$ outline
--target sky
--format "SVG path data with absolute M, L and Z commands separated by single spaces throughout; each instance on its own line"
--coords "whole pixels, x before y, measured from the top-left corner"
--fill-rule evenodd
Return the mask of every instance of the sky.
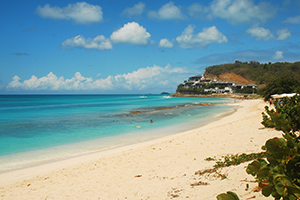
M 84 1 L 66 0 L 11 0 L 1 2 L 0 13 L 0 94 L 142 94 L 168 92 L 175 92 L 177 85 L 194 75 L 203 74 L 208 66 L 227 63 L 233 63 L 237 60 L 243 62 L 257 61 L 261 63 L 278 62 L 295 62 L 300 60 L 300 0 L 272 0 L 267 1 L 259 0 L 176 0 L 170 1 L 162 0 L 158 1 L 148 0 L 88 0 Z

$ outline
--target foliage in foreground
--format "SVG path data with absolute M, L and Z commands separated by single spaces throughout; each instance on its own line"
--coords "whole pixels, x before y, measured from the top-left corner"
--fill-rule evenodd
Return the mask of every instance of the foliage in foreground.
M 223 193 L 218 195 L 217 198 L 217 200 L 239 200 L 239 197 L 233 192 L 228 191 L 227 193 Z
M 262 148 L 265 152 L 266 160 L 259 158 L 248 165 L 246 172 L 254 176 L 259 183 L 259 186 L 262 190 L 262 194 L 267 197 L 271 195 L 273 196 L 275 200 L 300 200 L 300 139 L 298 135 L 300 127 L 300 100 L 299 96 L 294 96 L 296 97 L 283 99 L 283 105 L 277 103 L 276 110 L 270 110 L 266 107 L 267 114 L 263 113 L 263 120 L 262 124 L 268 127 L 274 127 L 278 130 L 283 131 L 283 138 L 278 138 L 276 137 L 268 140 Z M 227 194 L 221 194 L 217 196 L 217 200 L 238 200 L 238 197 L 233 192 L 227 192 Z
M 276 199 L 290 199 L 288 200 L 300 199 L 300 143 L 297 134 L 300 128 L 300 98 L 298 95 L 291 98 L 284 98 L 281 104 L 277 104 L 275 109 L 270 110 L 266 105 L 266 110 L 267 114 L 263 113 L 263 120 L 262 124 L 267 127 L 274 127 L 278 130 L 283 131 L 283 138 L 278 138 L 276 137 L 268 140 L 262 148 L 266 151 L 266 156 L 267 160 L 259 159 L 248 165 L 247 173 L 256 177 L 262 190 L 263 195 L 267 197 L 271 195 Z
M 299 168 L 300 166 L 299 143 L 295 138 L 287 134 L 283 134 L 284 138 L 277 138 L 269 139 L 263 147 L 264 150 L 266 150 L 266 155 L 267 161 L 263 159 L 259 159 L 254 161 L 248 165 L 246 172 L 254 176 L 258 180 L 260 188 L 262 188 L 262 194 L 267 197 L 271 195 L 276 199 L 293 200 L 300 199 L 300 172 Z
M 299 130 L 300 130 L 300 96 L 298 95 L 293 96 L 295 97 L 288 98 L 284 98 L 281 103 L 277 104 L 275 110 L 274 109 L 270 110 L 268 106 L 265 107 L 266 113 L 262 113 L 263 119 L 262 123 L 265 127 L 274 128 L 275 128 L 282 131 L 286 134 L 291 134 L 295 137 L 296 137 L 295 133 Z

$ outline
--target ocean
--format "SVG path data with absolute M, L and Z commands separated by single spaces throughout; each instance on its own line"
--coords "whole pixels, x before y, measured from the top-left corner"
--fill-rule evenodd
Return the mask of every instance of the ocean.
M 67 158 L 88 153 L 105 150 L 149 140 L 192 129 L 202 126 L 213 120 L 222 113 L 233 111 L 233 107 L 226 104 L 234 100 L 222 98 L 170 97 L 167 95 L 0 95 L 0 173 L 9 170 L 16 169 Z M 203 106 L 202 103 L 213 103 L 214 105 Z M 149 123 L 152 119 L 153 123 Z

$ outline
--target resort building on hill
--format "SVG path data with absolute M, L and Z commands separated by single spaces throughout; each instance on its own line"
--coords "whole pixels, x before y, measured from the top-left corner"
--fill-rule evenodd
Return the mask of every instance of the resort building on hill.
M 247 89 L 245 88 L 252 89 L 253 91 L 257 89 L 257 85 L 253 84 L 249 84 L 243 85 L 245 84 L 239 84 L 232 81 L 225 81 L 227 82 L 221 81 L 217 81 L 216 79 L 212 78 L 205 77 L 201 75 L 195 75 L 197 76 L 193 76 L 189 77 L 188 81 L 184 81 L 183 86 L 184 88 L 188 88 L 192 87 L 197 88 L 205 88 L 203 92 L 212 93 L 234 93 L 238 90 Z

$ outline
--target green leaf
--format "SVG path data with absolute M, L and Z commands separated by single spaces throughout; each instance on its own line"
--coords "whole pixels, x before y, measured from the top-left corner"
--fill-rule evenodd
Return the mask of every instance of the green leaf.
M 246 170 L 247 173 L 252 175 L 255 176 L 255 175 L 259 170 L 261 167 L 261 163 L 258 161 L 256 160 L 254 161 L 248 165 L 247 169 Z
M 276 191 L 272 191 L 271 195 L 272 193 L 272 196 L 276 199 L 274 200 L 279 200 L 281 197 Z
M 300 188 L 296 186 L 286 186 L 287 189 L 290 194 L 293 194 L 291 193 L 296 194 L 300 194 Z
M 274 179 L 275 188 L 278 194 L 282 196 L 286 196 L 288 195 L 288 191 L 286 187 L 289 186 L 293 186 L 293 184 L 290 178 L 284 175 L 277 175 Z
M 257 172 L 257 178 L 263 178 L 269 175 L 270 174 L 270 170 L 268 166 L 264 166 L 260 168 Z
M 228 194 L 234 197 L 236 199 L 234 200 L 239 200 L 239 198 L 236 193 L 229 191 L 227 191 L 227 195 Z
M 220 194 L 217 196 L 217 200 L 239 200 L 238 196 L 234 193 L 229 191 L 225 194 L 225 193 Z
M 282 145 L 281 141 L 280 139 L 276 137 L 276 138 L 271 139 L 267 140 L 266 145 L 265 145 L 268 151 L 272 153 L 276 153 L 278 150 Z
M 264 186 L 262 190 L 262 194 L 266 197 L 270 196 L 273 190 L 274 185 L 268 185 Z
M 300 179 L 300 169 L 299 171 L 300 165 L 300 155 L 297 156 L 292 159 L 287 163 L 286 167 L 289 177 L 291 177 L 295 178 Z

